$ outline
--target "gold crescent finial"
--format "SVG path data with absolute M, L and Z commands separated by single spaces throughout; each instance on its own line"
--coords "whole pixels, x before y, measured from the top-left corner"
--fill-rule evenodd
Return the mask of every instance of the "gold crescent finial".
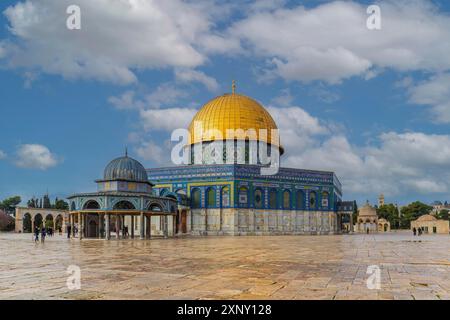
M 232 80 L 232 94 L 235 94 L 236 88 L 236 81 L 234 80 Z

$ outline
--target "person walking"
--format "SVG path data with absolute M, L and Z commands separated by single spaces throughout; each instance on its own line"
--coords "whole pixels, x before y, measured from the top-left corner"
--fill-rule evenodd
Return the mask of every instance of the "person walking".
M 415 227 L 413 227 L 413 235 L 416 236 L 417 231 Z
M 45 227 L 42 227 L 41 232 L 41 242 L 43 243 L 45 242 L 46 232 L 46 231 Z
M 35 242 L 39 242 L 39 229 L 36 225 L 34 232 L 35 236 Z
M 67 238 L 70 239 L 71 237 L 71 232 L 72 230 L 71 225 L 68 225 L 67 228 Z
M 421 236 L 422 232 L 422 228 L 419 227 L 418 230 L 418 236 Z

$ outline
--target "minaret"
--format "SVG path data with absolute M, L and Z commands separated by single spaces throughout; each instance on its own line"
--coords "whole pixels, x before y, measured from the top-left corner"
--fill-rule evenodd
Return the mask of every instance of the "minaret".
M 380 194 L 379 198 L 378 199 L 378 207 L 380 207 L 384 205 L 385 205 L 385 199 L 383 194 Z

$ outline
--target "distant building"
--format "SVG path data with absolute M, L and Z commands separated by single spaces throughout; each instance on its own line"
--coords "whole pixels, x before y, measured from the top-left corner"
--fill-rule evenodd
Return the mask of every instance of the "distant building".
M 431 213 L 434 215 L 438 214 L 441 210 L 449 210 L 450 212 L 450 205 L 446 200 L 443 204 L 441 201 L 435 201 L 430 205 L 434 208 L 433 209 Z
M 383 194 L 380 194 L 379 198 L 378 199 L 378 207 L 380 207 L 384 205 L 385 205 L 385 199 Z
M 58 230 L 60 228 L 63 230 L 68 222 L 68 212 L 63 210 L 50 209 L 40 208 L 36 208 L 16 207 L 15 216 L 15 231 L 19 233 L 28 233 L 33 231 L 36 227 L 40 228 L 46 225 L 48 221 L 51 221 L 51 224 L 54 230 Z
M 428 233 L 437 234 L 449 234 L 450 230 L 449 221 L 445 220 L 439 220 L 435 217 L 432 215 L 426 214 L 428 215 L 424 215 L 420 216 L 417 220 L 411 222 L 411 229 L 415 228 L 417 229 L 421 228 L 423 232 L 423 233 L 428 234 Z
M 383 218 L 382 218 L 378 220 L 378 232 L 390 232 L 390 222 Z
M 365 205 L 358 211 L 357 222 L 355 225 L 355 232 L 361 232 L 365 233 L 369 232 L 370 233 L 379 231 L 378 230 L 378 218 L 377 214 L 376 209 L 369 204 L 368 200 Z

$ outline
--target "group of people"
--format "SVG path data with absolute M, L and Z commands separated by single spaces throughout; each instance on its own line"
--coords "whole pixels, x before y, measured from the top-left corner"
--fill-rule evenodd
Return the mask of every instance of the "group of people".
M 44 243 L 45 241 L 46 236 L 53 237 L 54 233 L 54 231 L 52 227 L 47 228 L 44 226 L 43 226 L 40 228 L 36 226 L 34 232 L 34 240 L 35 242 L 39 242 L 39 235 L 40 237 L 40 242 Z M 61 235 L 62 233 L 62 229 L 60 226 L 58 229 L 59 234 Z
M 422 232 L 422 228 L 417 228 L 416 230 L 415 226 L 412 231 L 413 231 L 413 235 L 416 236 L 416 234 L 419 236 L 421 236 L 423 231 Z
M 71 225 L 67 225 L 67 238 L 70 239 L 72 235 L 72 227 Z M 74 236 L 78 233 L 78 229 L 76 225 L 74 227 Z

